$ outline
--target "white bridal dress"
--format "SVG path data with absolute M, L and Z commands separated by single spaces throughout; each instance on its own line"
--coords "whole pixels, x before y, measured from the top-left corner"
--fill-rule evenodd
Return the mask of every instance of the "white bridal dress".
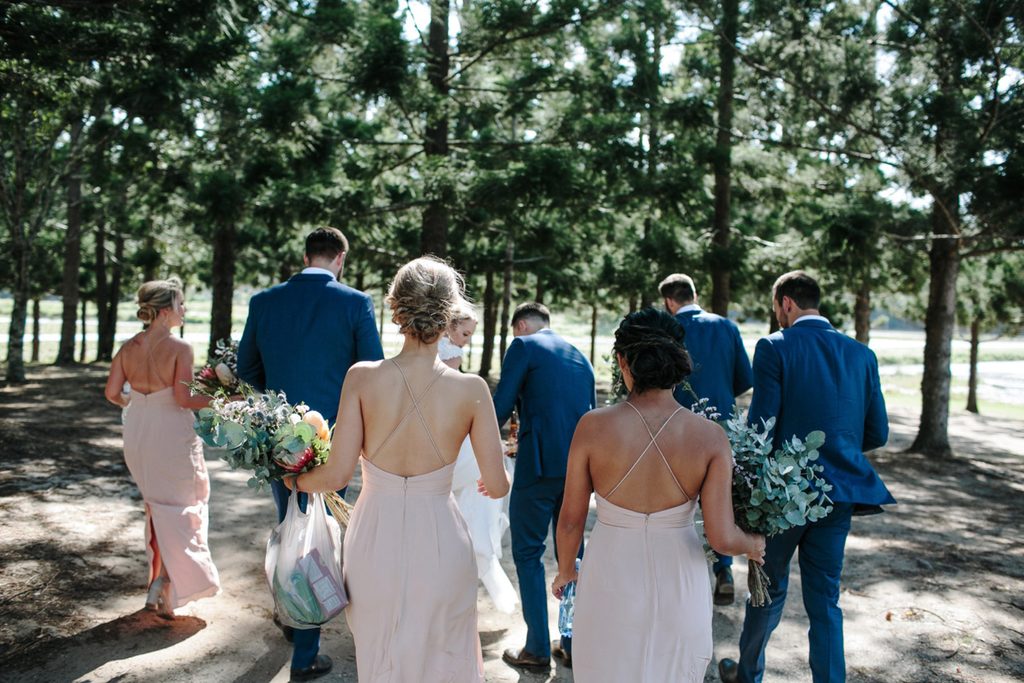
M 478 577 L 498 610 L 510 615 L 518 602 L 518 594 L 500 564 L 502 554 L 502 538 L 509 525 L 505 499 L 493 499 L 480 494 L 476 486 L 481 474 L 468 436 L 462 444 L 455 466 L 452 483 L 452 492 L 469 529 L 475 555 Z M 438 348 L 439 358 L 443 361 L 462 356 L 462 349 L 454 344 L 446 337 L 442 337 Z

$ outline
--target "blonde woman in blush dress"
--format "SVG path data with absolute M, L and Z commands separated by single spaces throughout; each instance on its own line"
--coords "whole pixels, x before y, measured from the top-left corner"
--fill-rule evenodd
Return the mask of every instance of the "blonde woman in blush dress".
M 570 448 L 564 500 L 557 528 L 558 547 L 577 547 L 582 538 L 592 491 L 597 493 L 597 519 L 580 569 L 575 604 L 573 644 L 574 679 L 579 683 L 699 683 L 712 657 L 712 600 L 708 564 L 693 518 L 700 497 L 707 537 L 714 550 L 732 555 L 743 554 L 763 563 L 764 537 L 743 532 L 734 523 L 731 496 L 732 459 L 728 439 L 720 426 L 677 405 L 671 390 L 688 374 L 690 366 L 683 344 L 684 331 L 677 321 L 665 312 L 647 309 L 626 316 L 616 332 L 614 350 L 629 395 L 624 402 L 588 413 L 581 419 Z M 567 582 L 577 579 L 573 555 L 562 554 L 552 592 L 559 598 Z
M 219 577 L 207 544 L 209 483 L 201 442 L 193 430 L 193 411 L 209 404 L 208 397 L 193 396 L 185 384 L 193 378 L 193 352 L 190 345 L 170 332 L 183 323 L 185 308 L 181 281 L 174 279 L 144 283 L 137 293 L 138 313 L 145 329 L 124 344 L 113 359 L 105 391 L 106 399 L 124 409 L 124 448 L 126 464 L 143 497 L 146 515 L 145 539 L 149 568 L 149 591 L 145 606 L 166 618 L 174 618 L 174 610 L 192 601 L 219 593 Z M 127 399 L 121 391 L 126 381 L 132 386 Z
M 484 681 L 480 641 L 477 629 L 477 570 L 469 532 L 451 491 L 455 462 L 464 439 L 469 436 L 481 474 L 480 493 L 501 499 L 509 489 L 495 413 L 486 383 L 477 375 L 457 373 L 439 361 L 437 345 L 456 307 L 463 304 L 463 284 L 458 274 L 443 262 L 428 256 L 406 264 L 398 271 L 386 299 L 406 341 L 399 355 L 382 361 L 357 363 L 349 371 L 342 390 L 330 457 L 325 465 L 285 481 L 291 489 L 306 492 L 330 492 L 348 484 L 357 464 L 361 462 L 362 486 L 344 541 L 344 572 L 351 602 L 345 613 L 354 639 L 359 680 L 420 683 Z
M 518 601 L 517 592 L 500 564 L 502 553 L 502 539 L 509 526 L 508 516 L 505 512 L 505 500 L 497 500 L 479 495 L 477 483 L 481 475 L 468 435 L 460 449 L 453 476 L 452 490 L 461 513 L 466 520 L 474 547 L 478 576 L 495 606 L 501 613 L 512 614 Z M 458 370 L 461 365 L 463 350 L 471 338 L 478 324 L 477 315 L 470 305 L 458 307 L 445 334 L 440 340 L 438 346 L 439 359 L 451 368 Z

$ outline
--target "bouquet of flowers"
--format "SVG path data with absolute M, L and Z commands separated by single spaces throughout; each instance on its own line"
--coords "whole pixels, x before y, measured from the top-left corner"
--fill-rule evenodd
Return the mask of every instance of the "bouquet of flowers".
M 237 342 L 230 339 L 221 339 L 216 342 L 213 353 L 208 359 L 206 365 L 196 372 L 188 388 L 195 394 L 200 394 L 213 397 L 220 396 L 225 396 L 237 393 L 240 383 L 237 373 Z
M 327 461 L 330 450 L 331 431 L 321 413 L 309 409 L 305 404 L 290 405 L 284 393 L 257 393 L 243 383 L 236 388 L 243 396 L 241 400 L 230 401 L 224 396 L 216 396 L 208 407 L 199 410 L 194 423 L 194 430 L 206 444 L 223 450 L 222 458 L 234 469 L 250 470 L 252 474 L 247 484 L 259 491 L 272 480 L 278 480 L 287 475 L 305 472 Z M 350 508 L 335 492 L 325 494 L 326 504 L 340 524 L 347 525 Z
M 732 499 L 736 524 L 746 532 L 772 536 L 791 528 L 822 519 L 832 511 L 831 500 L 826 493 L 833 487 L 819 475 L 825 468 L 815 463 L 819 456 L 818 450 L 825 442 L 825 432 L 813 431 L 803 439 L 794 436 L 774 450 L 771 434 L 775 424 L 775 417 L 762 421 L 762 425 L 747 425 L 746 414 L 737 415 L 726 422 L 725 427 L 733 453 Z M 767 590 L 770 581 L 759 564 L 749 561 L 748 584 L 752 605 L 759 607 L 772 602 Z M 703 400 L 693 405 L 693 412 L 709 416 L 718 414 Z

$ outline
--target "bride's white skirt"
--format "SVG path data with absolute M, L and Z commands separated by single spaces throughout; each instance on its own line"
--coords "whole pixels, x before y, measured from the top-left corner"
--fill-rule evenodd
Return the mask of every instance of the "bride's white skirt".
M 477 482 L 481 475 L 468 436 L 463 443 L 454 470 L 452 488 L 455 499 L 468 526 L 475 554 L 478 576 L 498 610 L 511 615 L 518 601 L 517 593 L 500 563 L 502 555 L 502 538 L 509 525 L 504 499 L 493 499 L 480 494 L 477 489 Z

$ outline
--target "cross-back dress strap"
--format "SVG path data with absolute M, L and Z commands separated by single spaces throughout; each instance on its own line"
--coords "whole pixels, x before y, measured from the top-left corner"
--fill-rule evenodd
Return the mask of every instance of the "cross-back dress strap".
M 420 402 L 434 384 L 445 372 L 447 368 L 443 368 L 438 372 L 434 376 L 418 396 L 413 393 L 411 386 L 404 371 L 395 359 L 390 359 L 401 374 L 408 393 L 412 401 L 412 405 L 402 418 L 368 460 L 372 461 L 383 448 L 404 424 L 409 417 L 414 413 L 418 416 L 437 457 L 442 465 L 447 465 L 433 437 L 419 406 Z
M 678 489 L 688 501 L 692 499 L 685 491 L 674 474 L 668 461 L 656 440 L 672 420 L 684 407 L 679 406 L 663 423 L 656 433 L 652 431 L 649 424 L 640 411 L 630 401 L 625 401 L 639 416 L 650 437 L 650 441 L 620 480 L 603 498 L 609 499 L 634 470 L 653 445 L 656 449 Z

